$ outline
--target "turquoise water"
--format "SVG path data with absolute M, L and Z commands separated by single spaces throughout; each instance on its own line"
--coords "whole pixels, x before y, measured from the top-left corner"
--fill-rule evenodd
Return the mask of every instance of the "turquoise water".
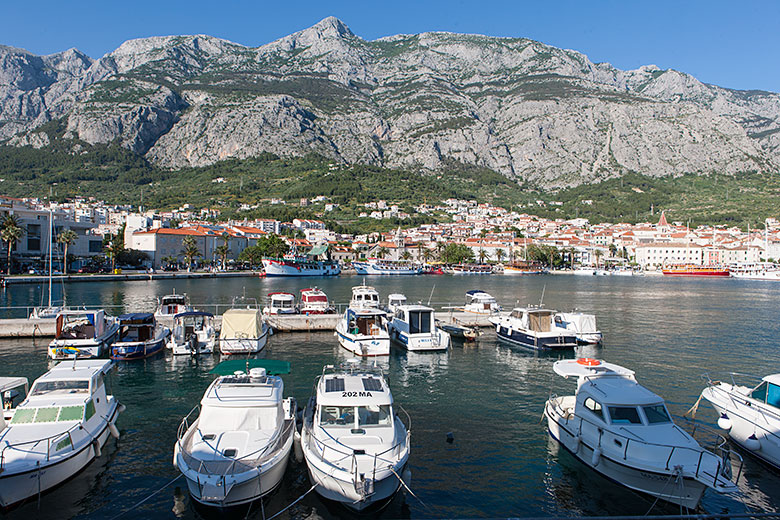
M 395 348 L 385 364 L 395 400 L 407 410 L 412 420 L 411 487 L 419 500 L 402 491 L 380 515 L 384 517 L 503 517 L 507 516 L 644 515 L 653 503 L 603 479 L 549 442 L 541 417 L 543 405 L 550 393 L 572 393 L 575 384 L 552 374 L 552 364 L 559 355 L 541 354 L 497 343 L 493 332 L 486 332 L 475 346 L 457 345 L 446 354 L 411 354 Z M 577 354 L 599 357 L 635 369 L 640 382 L 665 397 L 673 414 L 682 415 L 696 400 L 703 386 L 700 374 L 733 371 L 763 375 L 776 372 L 780 284 L 731 280 L 551 276 L 529 277 L 367 277 L 385 299 L 390 292 L 402 292 L 412 301 L 428 301 L 434 284 L 433 305 L 462 304 L 464 291 L 480 287 L 494 295 L 504 305 L 538 303 L 544 291 L 544 305 L 562 310 L 578 309 L 595 313 L 605 337 L 604 347 L 588 347 Z M 34 502 L 10 513 L 7 518 L 111 518 L 129 508 L 178 477 L 171 460 L 178 423 L 198 402 L 212 378 L 207 372 L 220 360 L 217 356 L 198 361 L 163 357 L 119 365 L 113 380 L 113 393 L 128 407 L 118 422 L 123 437 L 104 451 L 102 457 L 69 483 L 42 497 L 39 510 Z M 113 311 L 152 309 L 157 297 L 175 290 L 187 293 L 195 304 L 228 304 L 234 295 L 262 296 L 271 291 L 300 289 L 317 283 L 336 303 L 348 301 L 351 286 L 363 281 L 358 276 L 330 279 L 303 280 L 254 278 L 71 284 L 66 287 L 69 304 L 110 305 Z M 347 358 L 331 333 L 274 334 L 265 357 L 291 361 L 294 370 L 285 379 L 285 392 L 304 404 L 323 365 Z M 700 508 L 708 513 L 780 509 L 780 475 L 746 456 L 741 501 L 707 492 Z M 32 380 L 48 369 L 45 341 L 7 340 L 0 342 L 0 375 L 24 375 Z M 191 504 L 183 480 L 178 480 L 121 518 L 199 518 Z M 263 503 L 267 517 L 278 512 L 310 488 L 304 464 L 292 460 L 281 488 Z M 342 508 L 324 502 L 313 492 L 280 518 L 350 517 Z M 0 295 L 0 305 L 34 305 L 41 299 L 37 286 L 12 286 Z M 715 413 L 703 403 L 696 418 L 714 425 Z M 678 513 L 679 508 L 655 505 L 654 513 Z M 258 508 L 249 517 L 263 518 Z M 455 442 L 445 441 L 451 431 Z M 712 434 L 699 440 L 712 441 Z

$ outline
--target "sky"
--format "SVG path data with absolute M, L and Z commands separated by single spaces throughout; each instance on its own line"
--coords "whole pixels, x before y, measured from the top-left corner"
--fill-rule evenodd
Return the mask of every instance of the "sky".
M 0 8 L 0 44 L 20 47 L 36 54 L 48 54 L 74 47 L 97 59 L 129 39 L 159 35 L 205 34 L 256 47 L 312 25 L 328 16 L 337 16 L 359 37 L 370 40 L 395 34 L 440 31 L 529 38 L 558 47 L 580 51 L 596 62 L 608 62 L 624 71 L 648 64 L 685 71 L 702 81 L 730 88 L 780 91 L 780 1 L 666 0 L 509 1 L 465 0 L 323 1 L 271 2 L 267 0 L 240 1 L 120 0 L 40 0 L 32 1 L 6 0 Z

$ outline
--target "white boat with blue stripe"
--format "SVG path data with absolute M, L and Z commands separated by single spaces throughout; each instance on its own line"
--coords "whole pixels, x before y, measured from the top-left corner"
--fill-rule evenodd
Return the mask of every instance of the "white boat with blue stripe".
M 496 326 L 496 333 L 499 340 L 528 348 L 544 350 L 572 348 L 577 346 L 577 339 L 574 333 L 556 326 L 554 319 L 556 311 L 548 309 L 531 307 L 523 308 L 519 307 L 513 309 L 509 315 L 498 316 L 490 318 L 490 322 Z
M 436 326 L 433 309 L 423 305 L 401 305 L 396 308 L 394 315 L 388 326 L 391 339 L 403 346 L 410 351 L 444 351 L 450 347 L 451 340 L 449 334 Z

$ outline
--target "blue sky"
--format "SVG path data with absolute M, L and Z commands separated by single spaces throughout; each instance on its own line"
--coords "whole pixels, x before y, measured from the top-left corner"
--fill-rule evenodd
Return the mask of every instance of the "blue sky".
M 703 81 L 731 88 L 780 91 L 780 2 L 770 0 L 712 1 L 594 1 L 448 1 L 322 1 L 270 2 L 266 0 L 243 1 L 115 0 L 88 1 L 38 0 L 33 2 L 6 0 L 0 11 L 0 42 L 42 55 L 75 47 L 95 58 L 111 51 L 127 39 L 168 34 L 208 34 L 255 47 L 309 26 L 330 15 L 342 19 L 358 36 L 369 39 L 401 33 L 446 31 L 530 38 L 559 47 L 574 49 L 587 54 L 592 61 L 607 61 L 622 69 L 631 69 L 650 63 L 687 72 Z

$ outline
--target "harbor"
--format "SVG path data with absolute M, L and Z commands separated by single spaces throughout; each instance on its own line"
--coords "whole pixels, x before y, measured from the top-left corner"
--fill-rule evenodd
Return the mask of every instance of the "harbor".
M 402 489 L 381 513 L 383 518 L 506 516 L 640 515 L 677 513 L 680 509 L 644 498 L 598 476 L 552 442 L 539 419 L 550 392 L 562 395 L 572 386 L 553 374 L 554 361 L 579 357 L 598 358 L 636 370 L 641 383 L 664 397 L 679 426 L 690 432 L 695 424 L 680 417 L 695 403 L 705 384 L 699 375 L 735 372 L 766 374 L 774 370 L 775 303 L 780 293 L 777 285 L 738 280 L 550 276 L 507 278 L 496 276 L 465 278 L 446 277 L 368 277 L 383 299 L 390 293 L 405 293 L 410 302 L 430 302 L 440 313 L 449 314 L 448 306 L 463 303 L 466 290 L 480 288 L 495 296 L 504 309 L 542 302 L 546 308 L 570 311 L 576 309 L 594 312 L 604 336 L 604 344 L 560 351 L 535 351 L 497 341 L 494 331 L 485 327 L 475 344 L 456 343 L 445 353 L 413 353 L 393 345 L 389 356 L 374 361 L 385 371 L 395 400 L 411 416 L 410 493 Z M 197 404 L 214 376 L 209 373 L 224 357 L 212 355 L 189 358 L 165 354 L 142 361 L 117 363 L 112 378 L 113 393 L 126 408 L 117 421 L 121 440 L 107 443 L 101 456 L 72 482 L 42 496 L 40 512 L 35 501 L 9 513 L 8 518 L 110 517 L 127 511 L 126 518 L 168 518 L 172 509 L 182 518 L 200 518 L 181 479 L 166 487 L 178 475 L 170 460 L 180 420 Z M 285 291 L 296 294 L 313 280 L 231 278 L 222 280 L 165 280 L 72 284 L 67 286 L 67 301 L 106 308 L 111 314 L 154 309 L 158 298 L 175 290 L 217 315 L 224 313 L 234 296 L 246 293 L 265 303 L 268 293 Z M 290 361 L 291 373 L 283 376 L 286 394 L 305 404 L 324 365 L 342 362 L 351 357 L 329 330 L 273 334 L 260 357 Z M 705 492 L 698 513 L 776 511 L 780 487 L 775 473 L 748 456 L 739 479 L 740 498 Z M 32 381 L 51 366 L 45 353 L 50 337 L 0 339 L 0 360 L 6 375 L 22 375 Z M 310 489 L 306 465 L 292 458 L 278 490 L 263 501 L 266 518 L 284 509 Z M 343 518 L 347 511 L 310 493 L 281 517 Z M 364 282 L 360 276 L 315 279 L 334 302 L 347 302 L 352 287 Z M 6 308 L 36 303 L 41 296 L 29 286 L 7 287 L 2 296 Z M 702 402 L 696 417 L 697 429 L 709 432 L 700 441 L 710 447 L 717 413 Z M 306 320 L 305 316 L 275 316 L 281 331 L 283 320 Z M 252 509 L 249 518 L 264 518 L 261 511 Z

